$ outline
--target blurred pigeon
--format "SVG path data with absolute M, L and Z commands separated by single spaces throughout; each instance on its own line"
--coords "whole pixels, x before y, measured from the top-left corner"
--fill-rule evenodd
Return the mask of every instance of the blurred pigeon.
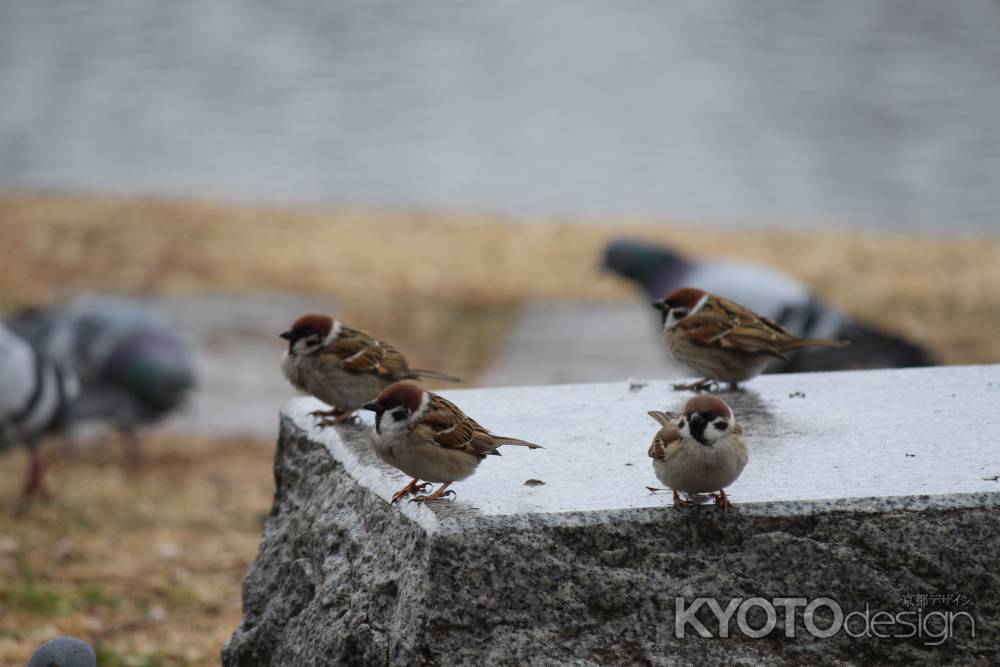
M 56 430 L 65 425 L 73 402 L 77 396 L 79 387 L 74 373 L 41 353 L 0 323 L 0 452 L 14 445 L 21 444 L 29 449 L 31 459 L 27 479 L 22 492 L 22 501 L 29 501 L 36 493 L 43 492 L 42 467 L 38 452 L 38 439 L 45 433 Z
M 805 349 L 784 362 L 771 364 L 767 372 L 806 372 L 810 371 L 927 366 L 935 363 L 928 351 L 899 337 L 883 332 L 854 320 L 825 305 L 805 286 L 789 275 L 760 265 L 730 261 L 697 262 L 669 248 L 630 239 L 617 239 L 605 247 L 603 267 L 637 283 L 651 299 L 657 300 L 678 287 L 690 286 L 721 295 L 778 322 L 798 337 L 847 339 L 853 343 L 847 349 Z
M 81 395 L 72 405 L 67 418 L 71 424 L 100 418 L 110 420 L 121 429 L 134 448 L 136 429 L 163 417 L 180 406 L 196 382 L 191 355 L 175 326 L 146 305 L 130 299 L 83 295 L 53 306 L 26 309 L 14 314 L 7 322 L 8 326 L 52 358 L 63 362 L 75 371 L 81 382 Z
M 95 653 L 87 643 L 75 637 L 61 636 L 52 639 L 43 644 L 32 656 L 26 667 L 98 667 Z

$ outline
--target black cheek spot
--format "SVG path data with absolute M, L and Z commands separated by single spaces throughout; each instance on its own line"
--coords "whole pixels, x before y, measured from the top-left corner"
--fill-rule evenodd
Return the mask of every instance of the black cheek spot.
M 685 422 L 683 419 L 678 422 L 678 428 L 684 428 L 685 424 Z
M 728 427 L 728 423 L 723 420 L 721 420 L 714 423 L 715 428 L 721 431 L 725 431 Z
M 391 413 L 393 417 L 396 421 L 400 421 L 406 419 L 407 415 L 407 410 L 397 410 Z

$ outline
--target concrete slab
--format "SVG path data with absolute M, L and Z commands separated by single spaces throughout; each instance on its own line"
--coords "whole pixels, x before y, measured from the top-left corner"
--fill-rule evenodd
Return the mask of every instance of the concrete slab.
M 503 348 L 480 379 L 483 386 L 513 386 L 614 381 L 630 378 L 645 379 L 653 378 L 664 379 L 683 377 L 690 373 L 670 358 L 663 345 L 652 309 L 632 301 L 605 303 L 544 302 L 526 305 Z
M 494 664 L 573 665 L 642 664 L 994 664 L 1000 647 L 1000 576 L 994 560 L 1000 545 L 1000 461 L 995 448 L 1000 416 L 1000 366 L 970 367 L 773 376 L 755 379 L 744 394 L 727 395 L 747 431 L 752 456 L 742 478 L 729 489 L 736 505 L 729 514 L 710 507 L 683 511 L 671 506 L 669 494 L 650 495 L 644 486 L 657 483 L 645 452 L 655 427 L 645 410 L 677 407 L 687 398 L 660 381 L 631 393 L 626 383 L 449 391 L 446 395 L 490 429 L 544 443 L 548 450 L 508 449 L 484 462 L 476 476 L 456 485 L 458 499 L 422 506 L 387 502 L 407 478 L 374 459 L 368 423 L 318 432 L 306 412 L 318 406 L 310 399 L 293 400 L 285 409 L 276 455 L 274 505 L 266 521 L 260 551 L 244 582 L 244 619 L 222 651 L 225 667 L 297 664 Z M 842 614 L 871 610 L 914 615 L 913 596 L 934 593 L 960 594 L 963 604 L 934 609 L 968 614 L 940 643 L 895 622 L 880 628 L 889 638 L 840 629 L 821 637 L 809 627 L 833 628 L 837 615 L 780 611 L 772 630 L 760 642 L 748 627 L 719 621 L 704 606 L 696 616 L 713 639 L 699 638 L 684 609 L 708 598 L 724 609 L 751 599 L 832 600 Z M 749 628 L 761 628 L 769 619 L 757 608 Z

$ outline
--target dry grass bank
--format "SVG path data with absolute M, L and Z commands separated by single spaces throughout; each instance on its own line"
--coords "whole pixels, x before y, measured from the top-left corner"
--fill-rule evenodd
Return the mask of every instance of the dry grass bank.
M 101 667 L 157 667 L 161 665 L 218 665 L 221 646 L 240 620 L 242 579 L 257 550 L 262 523 L 273 495 L 271 443 L 154 437 L 145 443 L 146 461 L 134 470 L 123 467 L 120 443 L 111 442 L 83 448 L 74 460 L 55 459 L 47 477 L 53 499 L 33 505 L 23 516 L 11 513 L 11 502 L 17 495 L 27 457 L 23 451 L 5 453 L 0 481 L 0 665 L 24 665 L 33 649 L 55 634 L 68 634 L 87 639 L 98 652 Z
M 1000 360 L 1000 275 L 1000 238 L 945 239 L 882 233 L 699 229 L 631 220 L 610 220 L 605 224 L 576 225 L 550 218 L 534 224 L 512 224 L 500 216 L 311 209 L 273 206 L 239 206 L 196 201 L 9 195 L 0 197 L 0 306 L 44 300 L 72 288 L 136 292 L 170 292 L 206 289 L 246 290 L 267 288 L 334 293 L 345 305 L 345 317 L 419 351 L 413 355 L 433 358 L 441 340 L 451 347 L 478 336 L 488 343 L 494 339 L 474 330 L 481 321 L 491 331 L 498 328 L 517 304 L 536 299 L 625 299 L 634 295 L 624 283 L 595 271 L 602 246 L 612 236 L 629 234 L 672 243 L 687 251 L 765 262 L 799 276 L 831 302 L 856 315 L 897 330 L 932 347 L 949 364 Z M 465 350 L 464 366 L 473 365 L 483 349 Z

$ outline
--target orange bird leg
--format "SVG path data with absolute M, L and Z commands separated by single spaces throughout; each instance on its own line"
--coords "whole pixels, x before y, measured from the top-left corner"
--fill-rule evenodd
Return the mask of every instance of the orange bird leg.
M 718 386 L 716 382 L 710 378 L 704 378 L 696 382 L 673 384 L 672 389 L 679 391 L 685 391 L 689 390 L 697 392 L 706 391 L 711 391 Z
M 425 502 L 439 499 L 448 495 L 454 496 L 456 492 L 447 489 L 453 482 L 446 482 L 430 495 L 422 496 L 417 496 L 410 499 L 410 502 Z
M 422 492 L 427 488 L 431 486 L 429 483 L 421 483 L 415 478 L 405 486 L 394 494 L 391 501 L 393 503 L 397 502 L 408 495 Z
M 715 503 L 721 507 L 723 511 L 730 511 L 731 505 L 729 499 L 724 490 L 720 490 L 718 495 L 715 496 Z
M 676 490 L 673 490 L 673 499 L 674 505 L 681 509 L 689 507 L 692 503 L 689 501 L 681 499 L 681 498 Z
M 320 410 L 314 411 L 309 414 L 314 417 L 322 418 L 316 426 L 323 428 L 333 425 L 338 425 L 350 421 L 354 415 L 354 411 L 349 411 L 334 407 L 329 410 L 324 411 Z

